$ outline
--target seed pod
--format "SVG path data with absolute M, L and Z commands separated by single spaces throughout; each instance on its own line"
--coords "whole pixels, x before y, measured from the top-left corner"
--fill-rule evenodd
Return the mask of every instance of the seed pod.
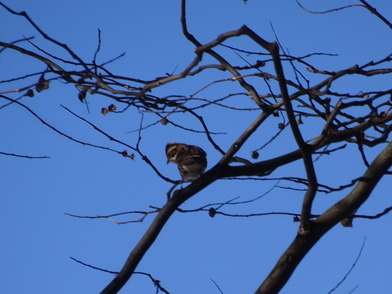
M 83 88 L 79 93 L 78 95 L 78 99 L 82 102 L 85 100 L 86 96 L 87 88 Z
M 163 125 L 167 125 L 168 121 L 169 122 L 167 118 L 165 117 L 163 117 L 160 121 L 161 124 Z
M 43 74 L 42 74 L 38 82 L 35 87 L 37 92 L 40 92 L 49 88 L 49 84 L 51 83 L 47 80 L 46 81 Z
M 216 210 L 214 208 L 210 208 L 209 211 L 209 215 L 212 219 L 216 214 Z
M 116 106 L 114 104 L 110 104 L 112 105 L 109 105 L 108 109 L 110 112 L 114 112 L 116 110 Z
M 25 95 L 29 97 L 34 97 L 34 91 L 32 89 L 28 89 L 28 90 Z

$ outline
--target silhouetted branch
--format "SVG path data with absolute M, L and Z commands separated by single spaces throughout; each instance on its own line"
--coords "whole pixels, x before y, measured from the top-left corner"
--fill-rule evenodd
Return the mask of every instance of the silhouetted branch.
M 215 149 L 223 155 L 226 153 L 216 144 L 216 143 L 211 136 L 210 132 L 203 118 L 192 110 L 182 106 L 181 108 L 185 109 L 185 110 L 191 114 L 199 120 L 204 130 L 209 142 L 212 144 Z
M 221 208 L 227 205 L 240 205 L 255 202 L 266 195 L 275 187 L 280 187 L 276 185 L 275 186 L 263 194 L 252 199 L 240 201 L 233 201 L 239 198 L 239 197 L 220 203 L 209 203 L 198 208 L 186 209 L 178 208 L 177 211 L 181 213 L 186 213 L 207 212 L 211 218 L 218 214 L 226 217 L 243 218 L 266 216 L 275 215 L 288 216 L 292 217 L 295 222 L 299 222 L 300 213 L 286 212 L 268 212 L 246 213 L 241 214 L 235 213 L 230 213 L 222 211 Z M 84 219 L 107 219 L 119 225 L 143 222 L 145 218 L 149 215 L 157 213 L 162 209 L 158 207 L 150 206 L 153 210 L 147 211 L 128 211 L 106 215 L 90 216 L 84 216 L 67 213 L 64 214 L 72 217 Z M 356 214 L 349 217 L 351 219 L 357 218 L 368 219 L 377 219 L 382 217 L 392 211 L 392 207 L 388 207 L 382 212 L 375 215 L 360 215 Z M 141 217 L 133 220 L 119 221 L 113 218 L 120 216 L 129 215 L 132 214 L 137 214 L 142 215 Z M 314 219 L 320 216 L 319 214 L 311 214 L 310 219 Z
M 154 210 L 148 211 L 129 211 L 118 213 L 111 214 L 107 215 L 89 216 L 85 216 L 77 215 L 69 213 L 63 213 L 66 215 L 77 218 L 90 219 L 106 219 L 111 221 L 119 225 L 133 223 L 138 223 L 143 222 L 146 217 L 151 214 L 157 213 L 161 210 L 160 209 L 154 207 Z M 130 214 L 136 214 L 141 215 L 141 217 L 137 219 L 124 221 L 119 221 L 114 219 L 114 217 L 128 215 Z
M 345 9 L 355 7 L 365 7 L 364 5 L 356 4 L 348 5 L 332 9 L 319 12 L 314 11 L 307 9 L 297 0 L 296 0 L 297 4 L 305 11 L 314 14 L 324 14 L 334 12 Z
M 390 22 L 382 15 L 373 7 L 364 0 L 358 0 L 365 5 L 363 6 L 366 7 L 370 12 L 374 14 L 386 24 L 392 29 L 392 23 Z
M 157 293 L 159 293 L 159 291 L 162 291 L 163 293 L 170 294 L 166 289 L 161 286 L 160 281 L 154 278 L 151 274 L 143 272 L 135 272 L 135 274 L 143 275 L 149 277 L 152 282 L 157 289 Z M 73 257 L 70 257 L 70 259 L 84 266 L 91 268 L 95 270 L 101 271 L 107 273 L 116 275 L 120 273 L 118 272 L 108 270 L 98 267 L 88 264 L 77 259 Z
M 148 158 L 147 156 L 142 153 L 138 147 L 133 147 L 113 137 L 106 132 L 105 132 L 92 123 L 80 116 L 76 114 L 66 107 L 62 105 L 63 108 L 79 119 L 86 123 L 92 127 L 98 132 L 105 136 L 106 137 L 111 141 L 113 141 L 126 147 L 138 153 L 141 157 L 156 173 L 156 174 L 164 180 L 168 182 L 174 183 L 175 181 L 172 180 L 162 175 L 159 171 Z M 140 132 L 143 128 L 139 128 L 139 137 L 138 141 L 139 143 L 141 138 L 140 136 Z M 128 157 L 132 158 L 131 154 L 129 157 L 126 153 L 125 156 Z M 124 151 L 120 153 L 124 156 Z
M 281 134 L 288 124 L 286 123 L 287 124 L 280 123 L 278 126 L 278 130 L 275 135 L 274 135 L 265 143 L 260 147 L 256 149 L 253 152 L 252 150 L 253 155 L 255 151 L 256 152 L 258 153 L 258 151 L 262 150 L 270 144 Z M 258 154 L 257 157 L 255 159 L 259 158 L 258 157 Z
M 198 59 L 201 59 L 202 54 L 205 52 L 209 54 L 219 62 L 220 62 L 221 66 L 230 72 L 234 77 L 238 77 L 238 80 L 241 86 L 248 91 L 249 91 L 252 96 L 253 101 L 263 110 L 268 110 L 268 107 L 260 99 L 260 97 L 255 88 L 244 80 L 235 68 L 229 64 L 226 60 L 214 51 L 211 48 L 220 44 L 228 38 L 238 36 L 242 34 L 241 30 L 234 31 L 220 35 L 216 40 L 205 45 L 202 45 L 193 35 L 189 33 L 187 26 L 186 15 L 186 0 L 181 0 L 181 23 L 184 36 L 197 47 L 195 52 L 198 56 Z
M 0 151 L 0 154 L 3 155 L 15 157 L 31 159 L 47 159 L 51 157 L 45 156 L 38 156 L 22 155 L 13 153 L 9 153 Z
M 36 60 L 45 68 L 0 81 L 2 85 L 9 86 L 0 95 L 6 102 L 0 110 L 10 105 L 20 106 L 53 131 L 76 143 L 116 153 L 133 160 L 134 154 L 128 154 L 128 150 L 137 154 L 153 169 L 157 176 L 173 185 L 167 194 L 169 199 L 163 207 L 151 207 L 145 211 L 135 210 L 105 215 L 84 216 L 65 213 L 70 216 L 83 219 L 107 219 L 117 224 L 140 223 L 149 215 L 155 214 L 154 219 L 144 235 L 130 253 L 120 272 L 111 272 L 74 260 L 86 266 L 117 275 L 101 293 L 117 293 L 135 272 L 139 263 L 156 239 L 169 218 L 175 213 L 208 213 L 210 217 L 221 216 L 243 218 L 276 215 L 288 216 L 301 223 L 298 235 L 256 293 L 277 293 L 285 284 L 301 260 L 318 240 L 342 219 L 351 218 L 377 219 L 391 212 L 392 206 L 373 216 L 353 215 L 366 199 L 382 176 L 390 173 L 388 169 L 392 161 L 390 137 L 392 130 L 392 90 L 389 85 L 382 89 L 368 90 L 361 85 L 348 90 L 340 87 L 344 79 L 353 76 L 361 78 L 388 76 L 392 73 L 392 53 L 380 59 L 335 70 L 326 70 L 312 64 L 307 58 L 319 55 L 333 54 L 312 53 L 297 57 L 287 54 L 276 38 L 276 42 L 268 42 L 246 26 L 219 35 L 214 39 L 203 44 L 189 31 L 186 16 L 186 0 L 181 0 L 181 24 L 184 37 L 195 46 L 195 56 L 177 73 L 167 73 L 147 80 L 117 75 L 104 66 L 122 57 L 124 53 L 106 62 L 98 63 L 102 42 L 101 33 L 99 29 L 97 47 L 92 49 L 92 61 L 86 62 L 66 45 L 52 38 L 31 19 L 26 12 L 17 12 L 0 3 L 9 13 L 22 17 L 29 22 L 45 40 L 63 50 L 59 56 L 33 43 L 30 38 L 8 43 L 0 41 L 1 52 L 7 48 Z M 98 95 L 110 101 L 101 113 L 112 115 L 133 111 L 141 115 L 136 142 L 132 145 L 116 138 L 92 122 L 64 106 L 66 111 L 89 126 L 106 140 L 123 146 L 126 150 L 121 151 L 79 140 L 59 130 L 45 120 L 20 100 L 47 89 L 52 81 L 59 81 L 63 84 L 76 87 L 79 101 L 87 104 L 94 100 L 91 96 Z M 146 129 L 159 125 L 169 124 L 184 131 L 200 134 L 221 154 L 221 158 L 213 159 L 216 164 L 197 179 L 180 187 L 181 181 L 172 180 L 164 176 L 141 149 L 141 143 L 148 140 Z M 357 170 L 353 172 L 349 183 L 336 187 L 318 183 L 314 163 L 321 155 L 330 154 L 350 144 L 359 150 L 367 169 L 362 177 L 355 179 Z M 181 208 L 183 203 L 216 181 L 221 179 L 248 181 L 278 181 L 271 189 L 256 197 L 244 200 L 237 197 L 222 202 L 210 203 L 191 209 Z M 252 213 L 233 213 L 227 208 L 256 202 L 276 188 L 304 191 L 302 210 L 297 212 L 261 211 L 252 205 Z M 212 137 L 223 132 L 214 132 L 203 115 L 206 107 L 233 112 L 246 111 L 251 122 L 233 138 Z M 194 94 L 170 93 L 160 96 L 160 91 L 150 91 L 168 84 L 182 86 L 181 80 L 188 77 L 196 78 L 206 71 L 219 75 L 203 82 L 195 89 L 189 90 Z M 267 159 L 264 153 L 261 161 L 253 162 L 235 156 L 243 146 L 262 146 L 251 153 L 252 160 L 258 160 L 258 152 L 268 145 L 281 144 L 276 138 L 283 139 L 286 149 L 293 151 Z M 327 193 L 349 189 L 347 196 L 320 214 L 312 214 L 312 204 L 317 191 Z M 303 160 L 307 178 L 301 178 L 296 175 L 284 177 L 267 177 L 279 168 L 298 160 Z M 250 51 L 222 44 L 237 37 L 244 38 L 259 46 L 261 52 Z M 359 0 L 365 5 L 350 5 L 318 13 L 327 13 L 355 6 L 364 7 L 373 13 L 391 27 L 390 23 L 365 1 Z M 222 116 L 222 129 L 231 136 L 239 122 L 231 122 L 232 116 Z M 382 144 L 387 146 L 372 163 L 365 156 L 370 148 Z M 228 88 L 229 81 L 233 87 L 210 99 L 208 91 L 214 85 Z M 199 128 L 180 123 L 176 116 L 183 115 L 200 124 Z M 233 63 L 223 55 L 229 49 L 241 58 L 240 64 Z M 283 130 L 290 125 L 296 146 L 284 137 Z M 26 40 L 34 47 L 32 51 L 15 44 Z M 150 274 L 140 273 L 149 277 L 160 291 L 167 293 Z M 47 158 L 1 152 L 0 154 L 28 158 Z M 292 187 L 283 187 L 280 183 L 287 180 Z M 316 135 L 308 131 L 314 122 Z M 263 56 L 263 60 L 251 60 L 255 55 Z M 284 70 L 284 66 L 292 71 L 291 78 Z M 206 57 L 214 59 L 211 63 L 205 64 Z M 155 119 L 153 123 L 145 123 L 151 116 Z M 24 94 L 14 99 L 4 95 L 19 95 Z M 275 70 L 271 69 L 272 62 Z
M 295 239 L 279 260 L 269 275 L 257 290 L 255 294 L 268 293 L 278 293 L 287 281 L 299 263 L 311 248 L 316 244 L 318 240 L 341 220 L 347 217 L 355 211 L 367 200 L 375 186 L 392 164 L 392 141 L 386 147 L 371 164 L 352 191 L 346 197 L 339 201 L 323 213 L 312 222 L 312 228 L 306 236 L 298 234 Z
M 223 294 L 223 292 L 216 282 L 212 279 L 211 280 L 217 288 L 221 294 Z
M 353 216 L 352 217 L 352 218 L 356 218 L 371 219 L 377 219 L 382 217 L 391 211 L 392 211 L 392 206 L 391 206 L 387 208 L 382 212 L 372 216 L 366 215 L 357 215 L 357 214 Z
M 108 270 L 91 265 L 81 261 L 73 257 L 68 257 L 72 260 L 84 266 L 91 268 L 95 270 L 101 271 L 106 273 L 115 274 L 115 275 L 119 273 L 117 272 Z
M 241 218 L 248 218 L 252 217 L 269 216 L 273 215 L 288 216 L 292 217 L 295 219 L 299 219 L 300 215 L 299 213 L 283 212 L 271 212 L 249 213 L 242 213 L 244 214 L 233 213 L 223 212 L 223 211 L 212 209 L 214 210 L 208 209 L 203 208 L 201 209 L 177 209 L 178 211 L 182 213 L 199 212 L 208 212 L 211 217 L 215 217 L 215 215 L 220 215 L 228 217 Z M 310 219 L 317 217 L 319 215 L 310 215 Z
M 366 240 L 366 236 L 363 241 L 360 249 L 358 253 L 356 258 L 348 271 L 343 277 L 336 285 L 336 286 L 329 291 L 328 294 L 332 293 L 345 281 L 356 265 L 361 255 L 365 245 Z
M 34 37 L 35 36 L 29 37 L 23 38 L 9 43 L 11 44 L 15 44 L 20 42 L 29 41 L 35 38 Z M 0 49 L 0 54 L 7 48 L 5 47 L 4 47 Z
M 81 140 L 76 139 L 65 133 L 57 129 L 50 124 L 43 120 L 41 117 L 28 107 L 20 102 L 10 98 L 3 95 L 0 95 L 0 97 L 6 100 L 16 104 L 20 106 L 25 109 L 37 119 L 46 126 L 60 135 L 70 140 L 83 145 L 92 147 L 109 151 L 117 153 L 123 156 L 123 152 L 117 151 L 108 147 L 101 146 L 81 141 Z
M 311 208 L 317 189 L 318 184 L 312 158 L 312 151 L 309 145 L 305 143 L 297 123 L 288 91 L 285 77 L 280 59 L 278 46 L 275 42 L 275 46 L 269 51 L 274 60 L 274 64 L 278 79 L 280 90 L 282 95 L 283 101 L 291 128 L 293 134 L 299 148 L 305 166 L 305 170 L 308 178 L 308 189 L 304 197 L 301 215 L 301 226 L 300 231 L 303 233 L 307 233 L 310 229 L 310 225 L 309 221 L 311 213 Z
M 99 74 L 97 72 L 97 62 L 96 62 L 99 51 L 100 52 L 102 40 L 101 39 L 101 32 L 99 28 L 98 30 L 98 41 L 97 48 L 94 54 L 93 60 L 93 64 L 95 69 L 95 74 Z
M 59 42 L 48 35 L 36 25 L 34 21 L 29 17 L 27 13 L 23 11 L 21 12 L 17 12 L 11 9 L 7 6 L 0 2 L 0 5 L 3 6 L 6 10 L 15 15 L 21 16 L 27 20 L 45 39 L 63 48 L 64 49 L 76 60 L 84 67 L 86 71 L 89 71 L 88 67 L 85 65 L 81 58 L 77 55 L 65 44 Z

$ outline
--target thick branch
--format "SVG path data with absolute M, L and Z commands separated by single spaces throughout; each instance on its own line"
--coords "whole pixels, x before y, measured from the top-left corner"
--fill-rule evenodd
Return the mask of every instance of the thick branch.
M 280 59 L 278 45 L 276 44 L 271 51 L 271 54 L 274 60 L 275 69 L 278 77 L 281 92 L 286 111 L 294 137 L 300 150 L 304 163 L 309 185 L 304 197 L 301 216 L 301 231 L 306 233 L 309 229 L 309 222 L 312 204 L 317 191 L 317 179 L 312 158 L 312 149 L 304 140 L 301 134 L 294 112 L 288 92 L 286 81 Z
M 317 218 L 312 225 L 311 231 L 306 235 L 297 235 L 293 242 L 281 257 L 269 275 L 255 293 L 260 294 L 278 293 L 289 279 L 300 262 L 321 237 L 333 227 L 341 220 L 347 217 L 361 206 L 368 198 L 379 181 L 392 165 L 392 141 L 387 146 L 372 163 L 354 188 L 345 198 L 338 202 Z
M 160 232 L 170 217 L 184 201 L 185 201 L 213 182 L 216 174 L 219 169 L 219 165 L 208 172 L 203 176 L 185 188 L 174 192 L 173 197 L 171 197 L 167 203 L 158 214 L 142 238 L 129 255 L 123 267 L 119 273 L 105 288 L 100 294 L 108 294 L 117 293 L 125 284 L 133 274 L 138 264 L 158 236 Z

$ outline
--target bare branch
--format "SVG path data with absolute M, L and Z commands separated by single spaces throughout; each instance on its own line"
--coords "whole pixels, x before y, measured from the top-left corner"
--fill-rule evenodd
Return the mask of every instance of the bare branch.
M 84 266 L 97 270 L 101 271 L 106 273 L 115 274 L 115 275 L 119 273 L 117 272 L 108 270 L 94 266 L 91 265 L 83 262 L 73 257 L 68 257 L 72 260 Z
M 142 153 L 138 147 L 133 147 L 113 137 L 96 126 L 92 123 L 80 116 L 76 114 L 66 107 L 62 105 L 63 108 L 79 119 L 83 121 L 91 126 L 97 131 L 106 137 L 111 141 L 113 141 L 126 147 L 138 153 L 141 157 L 156 173 L 156 174 L 164 180 L 168 182 L 174 183 L 175 181 L 172 180 L 166 177 L 159 172 L 159 171 L 148 158 L 147 156 Z M 122 155 L 128 157 L 128 155 L 123 153 L 125 152 L 123 150 L 122 152 L 118 152 Z M 140 131 L 139 132 L 139 137 L 138 142 L 140 142 Z M 143 129 L 139 128 L 139 130 Z
M 13 153 L 9 153 L 0 151 L 0 154 L 3 155 L 17 157 L 21 158 L 34 159 L 46 159 L 51 157 L 45 156 L 38 156 L 22 155 Z
M 25 109 L 29 112 L 43 124 L 62 136 L 65 137 L 70 140 L 83 145 L 92 147 L 109 151 L 117 153 L 123 156 L 123 152 L 119 151 L 117 151 L 108 147 L 101 146 L 81 141 L 81 140 L 76 139 L 65 133 L 57 129 L 50 124 L 43 120 L 41 117 L 28 107 L 20 102 L 10 98 L 3 95 L 0 95 L 0 97 L 6 100 L 14 103 L 20 106 Z
M 352 191 L 343 199 L 339 201 L 316 219 L 312 224 L 312 229 L 306 236 L 299 234 L 281 257 L 269 275 L 257 290 L 255 294 L 268 293 L 278 293 L 287 281 L 299 263 L 307 253 L 319 239 L 333 227 L 342 219 L 347 217 L 361 206 L 370 195 L 372 191 L 384 174 L 392 165 L 392 142 L 390 142 L 371 164 Z
M 148 211 L 129 211 L 118 213 L 111 214 L 107 215 L 91 216 L 85 216 L 77 215 L 69 213 L 63 213 L 66 215 L 77 218 L 90 219 L 106 219 L 111 221 L 118 225 L 120 225 L 132 223 L 139 223 L 143 222 L 146 217 L 151 214 L 157 213 L 161 210 L 158 208 L 154 208 L 154 210 Z M 136 214 L 141 215 L 141 217 L 137 219 L 125 221 L 119 221 L 113 218 L 116 217 L 125 215 L 129 215 L 130 214 Z
M 307 12 L 314 14 L 324 14 L 334 12 L 345 9 L 353 7 L 364 7 L 364 5 L 355 4 L 343 6 L 341 7 L 328 10 L 320 12 L 312 11 L 307 9 L 297 0 L 296 0 L 297 4 L 304 10 Z
M 10 44 L 14 44 L 25 41 L 29 41 L 33 39 L 34 39 L 33 35 L 32 37 L 23 38 L 12 42 L 10 42 Z M 0 49 L 0 54 L 4 51 L 7 47 L 4 47 Z
M 281 62 L 279 54 L 279 46 L 275 43 L 269 43 L 265 41 L 252 31 L 246 27 L 241 28 L 246 32 L 246 34 L 262 47 L 269 51 L 274 61 L 275 70 L 277 74 L 279 85 L 288 117 L 292 131 L 304 161 L 305 167 L 309 182 L 309 188 L 305 195 L 303 204 L 301 222 L 301 229 L 305 234 L 309 229 L 309 217 L 311 213 L 311 206 L 317 190 L 317 180 L 312 159 L 312 151 L 304 141 L 298 127 L 297 121 L 295 118 L 291 102 L 289 96 Z
M 44 31 L 40 29 L 28 15 L 26 12 L 17 12 L 11 9 L 7 6 L 0 2 L 0 5 L 4 7 L 6 10 L 15 15 L 21 16 L 25 18 L 45 39 L 61 47 L 67 51 L 68 53 L 84 67 L 86 71 L 89 71 L 88 67 L 85 65 L 81 58 L 74 53 L 67 45 L 59 42 L 47 35 Z
M 227 33 L 221 35 L 214 41 L 207 44 L 203 46 L 201 44 L 193 35 L 189 33 L 187 26 L 186 17 L 186 0 L 181 0 L 181 20 L 182 28 L 184 36 L 196 46 L 195 52 L 201 59 L 201 55 L 205 52 L 209 54 L 221 63 L 221 65 L 236 77 L 239 77 L 238 80 L 240 84 L 243 88 L 247 90 L 251 93 L 253 101 L 264 111 L 268 110 L 268 106 L 263 103 L 260 99 L 259 95 L 254 87 L 246 82 L 236 70 L 222 57 L 214 51 L 211 48 L 221 43 L 228 38 L 238 36 L 244 33 L 240 30 L 234 31 Z
M 392 206 L 389 207 L 385 209 L 384 210 L 384 211 L 372 216 L 364 215 L 360 215 L 356 214 L 350 218 L 355 218 L 372 219 L 377 219 L 382 217 L 387 214 L 391 211 L 392 211 Z
M 383 16 L 373 7 L 364 0 L 358 0 L 365 5 L 363 6 L 366 7 L 370 12 L 374 14 L 392 29 L 392 23 L 389 21 Z
M 343 219 L 378 219 L 392 211 L 391 206 L 376 215 L 359 215 L 355 214 L 382 176 L 392 174 L 388 169 L 392 162 L 390 135 L 392 131 L 392 90 L 389 85 L 370 90 L 363 85 L 347 90 L 341 86 L 349 77 L 382 79 L 391 75 L 392 53 L 380 59 L 336 70 L 323 69 L 309 60 L 312 56 L 333 54 L 311 53 L 297 57 L 282 48 L 276 35 L 276 42 L 268 42 L 246 26 L 219 35 L 214 39 L 202 44 L 189 30 L 186 15 L 186 0 L 181 0 L 181 24 L 184 37 L 195 46 L 194 55 L 179 72 L 175 70 L 146 80 L 138 78 L 118 75 L 104 67 L 124 54 L 105 62 L 98 62 L 102 44 L 101 33 L 99 29 L 96 48 L 92 48 L 90 61 L 86 62 L 65 44 L 52 38 L 30 18 L 26 12 L 17 12 L 0 3 L 8 12 L 28 21 L 47 42 L 62 50 L 59 56 L 33 43 L 30 38 L 8 43 L 0 41 L 1 52 L 7 48 L 39 61 L 43 69 L 21 74 L 16 77 L 6 77 L 0 84 L 8 86 L 0 95 L 5 102 L 0 109 L 13 105 L 22 107 L 43 124 L 58 134 L 76 143 L 116 153 L 128 158 L 138 155 L 152 168 L 158 177 L 171 184 L 167 202 L 163 207 L 149 207 L 146 211 L 134 210 L 105 215 L 85 216 L 65 213 L 69 216 L 86 219 L 105 219 L 117 224 L 141 223 L 150 215 L 155 214 L 151 224 L 130 254 L 119 272 L 106 272 L 117 275 L 101 293 L 117 293 L 134 273 L 147 275 L 160 291 L 167 293 L 151 275 L 135 271 L 173 213 L 204 213 L 211 217 L 220 216 L 241 218 L 279 215 L 292 218 L 295 222 L 300 221 L 300 229 L 295 239 L 279 260 L 272 272 L 261 285 L 257 293 L 277 293 L 282 288 L 304 256 L 324 234 Z M 104 99 L 111 99 L 101 113 L 111 115 L 129 112 L 141 114 L 139 125 L 135 142 L 131 144 L 114 137 L 106 130 L 66 107 L 61 106 L 70 114 L 89 126 L 105 140 L 126 149 L 121 151 L 77 139 L 55 128 L 21 100 L 47 89 L 51 81 L 60 81 L 62 85 L 77 87 L 77 98 L 88 107 L 97 95 Z M 159 125 L 169 124 L 184 131 L 201 134 L 221 156 L 213 167 L 192 182 L 175 181 L 163 175 L 142 149 L 143 142 L 150 143 L 147 130 Z M 217 180 L 266 181 L 278 181 L 270 190 L 259 196 L 245 200 L 234 197 L 227 201 L 210 203 L 192 209 L 183 209 L 181 205 Z M 356 170 L 346 184 L 334 187 L 318 183 L 314 163 L 322 156 L 347 147 L 347 152 L 358 148 L 367 170 L 359 179 Z M 301 191 L 303 195 L 302 210 L 293 212 L 275 211 L 262 212 L 254 206 L 258 200 L 276 188 L 289 189 L 284 192 Z M 270 158 L 255 162 L 235 156 L 239 150 L 250 145 L 252 160 L 258 161 L 258 151 L 283 139 L 283 131 L 289 124 L 294 138 L 286 147 L 293 151 Z M 329 193 L 348 190 L 346 197 L 320 214 L 312 214 L 312 204 L 317 192 Z M 213 136 L 224 132 L 212 132 L 211 118 L 203 117 L 207 108 L 229 112 L 220 126 L 227 136 L 223 139 Z M 277 169 L 297 160 L 302 160 L 306 173 L 305 179 L 296 175 L 270 177 Z M 200 79 L 202 84 L 188 94 L 181 93 L 182 78 L 199 78 L 205 73 L 218 75 L 208 80 Z M 230 115 L 234 112 L 254 119 L 235 137 L 230 139 L 234 130 Z M 367 9 L 392 28 L 390 23 L 365 1 L 359 0 L 363 5 L 350 5 L 322 12 L 314 12 L 306 9 L 297 1 L 299 6 L 310 13 L 328 13 L 356 6 Z M 224 44 L 242 38 L 260 47 L 260 52 L 241 49 Z M 382 144 L 387 146 L 372 163 L 369 148 Z M 253 203 L 251 213 L 237 213 L 234 206 Z M 25 158 L 48 158 L 12 153 L 0 152 L 3 155 Z M 222 53 L 236 54 L 241 59 L 239 63 L 234 63 Z M 17 45 L 25 40 L 35 47 L 31 51 Z M 221 94 L 210 97 L 210 91 L 216 88 L 224 88 Z M 320 132 L 315 134 L 308 128 L 314 121 Z M 190 118 L 189 125 L 181 123 L 179 116 Z M 104 270 L 73 259 L 81 264 L 99 270 Z M 167 88 L 176 89 L 174 93 L 166 93 Z M 288 74 L 284 70 L 287 66 L 292 72 Z M 280 185 L 283 180 L 291 184 Z M 206 58 L 214 60 L 206 64 Z M 169 84 L 174 87 L 160 88 Z M 7 95 L 20 96 L 14 99 Z M 254 60 L 262 55 L 262 60 Z
M 170 294 L 166 289 L 161 286 L 160 281 L 154 278 L 153 277 L 151 274 L 143 272 L 135 272 L 135 274 L 142 275 L 149 277 L 152 282 L 157 289 L 157 291 L 162 291 L 163 293 Z M 95 270 L 101 271 L 107 273 L 116 275 L 120 273 L 114 271 L 110 271 L 105 269 L 94 266 L 81 261 L 73 257 L 70 257 L 70 259 L 84 266 L 91 268 Z
M 212 279 L 211 280 L 217 288 L 221 294 L 223 294 L 223 292 L 216 282 Z
M 361 255 L 365 245 L 366 241 L 366 236 L 363 241 L 360 249 L 358 253 L 356 258 L 348 271 L 341 280 L 341 281 L 338 282 L 336 286 L 329 291 L 328 294 L 332 293 L 345 281 L 352 271 L 356 265 Z

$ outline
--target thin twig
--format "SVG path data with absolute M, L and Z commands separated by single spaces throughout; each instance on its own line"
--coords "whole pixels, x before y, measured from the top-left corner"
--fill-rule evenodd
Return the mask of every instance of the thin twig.
M 28 107 L 20 102 L 10 98 L 3 95 L 0 95 L 1 98 L 5 99 L 14 103 L 24 108 L 25 109 L 29 112 L 43 124 L 62 136 L 65 137 L 70 140 L 83 145 L 92 147 L 100 149 L 106 150 L 117 153 L 122 155 L 122 152 L 115 150 L 111 148 L 97 145 L 89 143 L 76 139 L 65 133 L 57 129 L 50 124 L 43 120 L 41 117 Z
M 79 119 L 90 125 L 92 127 L 97 131 L 106 137 L 111 141 L 115 142 L 128 148 L 138 153 L 141 157 L 155 172 L 159 177 L 168 182 L 175 183 L 175 181 L 168 178 L 163 175 L 155 166 L 149 159 L 147 156 L 142 153 L 139 149 L 128 144 L 122 141 L 115 138 L 104 131 L 89 121 L 82 117 L 78 115 L 65 106 L 61 105 L 63 108 Z M 139 143 L 141 139 L 140 135 L 140 131 L 139 133 L 138 141 Z M 117 152 L 124 156 L 124 151 L 120 152 Z
M 51 157 L 45 156 L 38 156 L 22 155 L 13 153 L 9 153 L 0 151 L 0 154 L 3 155 L 17 157 L 21 158 L 34 159 L 47 159 Z
M 345 9 L 353 7 L 365 7 L 364 5 L 356 4 L 348 5 L 332 9 L 318 12 L 316 11 L 312 11 L 307 9 L 297 0 L 296 0 L 297 4 L 305 11 L 314 14 L 324 14 L 334 12 Z
M 212 279 L 210 279 L 214 284 L 217 288 L 221 294 L 223 294 L 223 292 L 217 283 Z
M 34 36 L 30 37 L 26 37 L 21 39 L 15 40 L 17 41 L 10 42 L 10 44 L 14 44 L 25 41 L 29 41 L 35 38 L 34 37 Z M 5 47 L 4 47 L 0 49 L 0 54 L 7 48 Z
M 159 290 L 163 292 L 163 293 L 170 294 L 166 289 L 161 286 L 160 281 L 154 278 L 153 277 L 151 274 L 143 272 L 135 272 L 135 274 L 143 275 L 149 277 L 152 282 L 157 289 L 157 294 Z M 98 267 L 88 264 L 77 259 L 73 257 L 68 257 L 72 260 L 82 265 L 93 269 L 96 270 L 111 274 L 117 275 L 120 273 L 118 272 L 108 270 Z
M 369 11 L 374 14 L 392 29 L 392 23 L 389 21 L 382 15 L 373 7 L 364 0 L 358 0 L 365 5 L 363 6 L 366 7 L 368 11 Z
M 328 294 L 330 294 L 334 292 L 347 278 L 350 274 L 356 265 L 361 255 L 366 242 L 366 236 L 363 241 L 360 249 L 358 253 L 356 258 L 350 268 L 340 281 L 336 284 L 336 286 L 329 291 Z

